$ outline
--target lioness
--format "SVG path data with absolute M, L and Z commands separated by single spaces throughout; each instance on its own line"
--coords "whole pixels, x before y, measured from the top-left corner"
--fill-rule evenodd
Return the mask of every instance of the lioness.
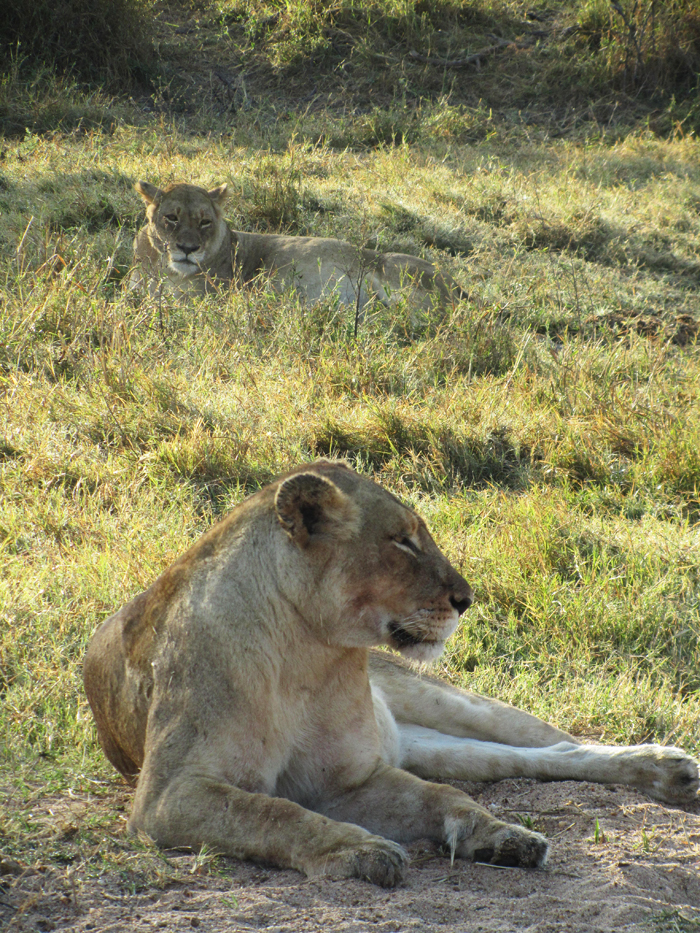
M 438 549 L 422 520 L 393 496 L 340 462 L 322 461 L 296 469 L 241 503 L 145 590 L 104 623 L 93 637 L 84 665 L 85 686 L 106 756 L 137 788 L 128 826 L 169 847 L 208 845 L 222 853 L 297 869 L 310 876 L 359 877 L 387 887 L 400 882 L 408 857 L 399 843 L 425 837 L 447 846 L 454 856 L 514 866 L 544 866 L 548 844 L 541 834 L 502 822 L 454 787 L 425 781 L 423 777 L 491 780 L 520 775 L 629 783 L 667 802 L 686 802 L 696 795 L 699 774 L 695 762 L 678 749 L 650 746 L 615 748 L 580 745 L 572 737 L 526 713 L 416 673 L 392 653 L 368 650 L 381 644 L 419 661 L 436 658 L 473 598 L 471 588 Z
M 439 274 L 431 263 L 410 255 L 356 248 L 346 241 L 330 238 L 258 234 L 231 230 L 225 222 L 221 207 L 228 187 L 224 184 L 210 190 L 188 184 L 174 184 L 163 190 L 146 182 L 138 182 L 135 187 L 146 203 L 147 222 L 134 239 L 135 267 L 130 280 L 130 288 L 141 288 L 146 284 L 152 296 L 164 285 L 177 296 L 202 295 L 234 280 L 249 283 L 256 279 L 269 278 L 276 289 L 283 289 L 293 286 L 310 302 L 336 295 L 341 304 L 363 307 L 372 297 L 391 305 L 408 292 L 414 305 L 429 306 L 433 292 L 443 304 L 465 296 L 459 286 L 448 276 Z

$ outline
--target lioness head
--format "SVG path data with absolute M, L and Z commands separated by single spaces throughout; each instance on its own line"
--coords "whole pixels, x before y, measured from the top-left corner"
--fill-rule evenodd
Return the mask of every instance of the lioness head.
M 338 462 L 321 461 L 287 475 L 276 486 L 274 502 L 275 515 L 288 537 L 286 560 L 283 553 L 280 565 L 288 594 L 310 622 L 319 619 L 320 636 L 332 644 L 353 647 L 387 644 L 413 659 L 428 660 L 438 657 L 462 614 L 472 603 L 473 591 L 435 544 L 422 519 L 383 488 Z
M 226 194 L 226 183 L 209 191 L 191 184 L 174 184 L 163 190 L 146 182 L 137 182 L 135 188 L 147 204 L 148 238 L 155 249 L 166 259 L 169 270 L 185 278 L 195 275 L 208 266 L 223 244 L 227 230 L 220 206 Z

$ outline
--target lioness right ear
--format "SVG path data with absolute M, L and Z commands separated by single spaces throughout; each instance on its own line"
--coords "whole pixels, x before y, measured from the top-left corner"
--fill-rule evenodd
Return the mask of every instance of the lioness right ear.
M 335 532 L 349 532 L 354 525 L 356 511 L 351 499 L 332 482 L 314 473 L 307 472 L 296 474 L 283 481 L 277 491 L 275 498 L 275 510 L 279 521 L 291 539 L 301 548 L 305 548 L 314 537 Z
M 147 182 L 137 182 L 134 187 L 147 204 L 151 204 L 161 199 L 163 195 L 163 191 L 157 187 Z
M 213 201 L 218 202 L 224 199 L 226 195 L 227 189 L 227 184 L 225 183 L 217 187 L 208 191 L 208 195 Z

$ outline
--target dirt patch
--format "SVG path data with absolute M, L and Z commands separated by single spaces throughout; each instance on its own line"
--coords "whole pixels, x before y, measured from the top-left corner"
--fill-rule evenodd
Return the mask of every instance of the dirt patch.
M 542 830 L 552 841 L 552 855 L 545 871 L 527 871 L 460 862 L 454 864 L 427 843 L 409 846 L 412 862 L 403 886 L 388 891 L 360 882 L 309 882 L 294 871 L 280 871 L 205 854 L 161 853 L 123 832 L 124 810 L 130 795 L 116 786 L 101 798 L 57 797 L 35 800 L 25 815 L 61 842 L 53 858 L 28 865 L 15 855 L 0 861 L 0 926 L 10 931 L 74 930 L 78 931 L 169 930 L 235 931 L 266 930 L 276 933 L 318 931 L 460 931 L 548 931 L 586 933 L 634 930 L 700 932 L 700 800 L 683 809 L 668 808 L 625 788 L 566 782 L 545 785 L 528 780 L 510 780 L 491 785 L 458 784 L 498 816 Z M 82 822 L 100 815 L 116 820 L 100 840 L 100 829 L 90 843 L 80 840 Z

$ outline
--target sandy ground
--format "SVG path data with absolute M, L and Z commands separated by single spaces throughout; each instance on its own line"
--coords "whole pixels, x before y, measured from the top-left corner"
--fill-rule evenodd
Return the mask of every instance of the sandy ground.
M 700 799 L 685 809 L 671 809 L 628 789 L 581 783 L 540 784 L 529 780 L 510 780 L 491 785 L 458 784 L 497 815 L 515 822 L 522 820 L 547 834 L 553 847 L 547 869 L 532 871 L 450 861 L 426 843 L 410 846 L 412 863 L 403 886 L 389 891 L 363 882 L 310 882 L 295 872 L 171 851 L 163 855 L 164 877 L 136 883 L 133 872 L 112 867 L 96 871 L 94 862 L 72 857 L 64 868 L 59 859 L 28 867 L 18 860 L 0 859 L 0 929 L 11 931 L 116 931 L 137 930 L 268 931 L 277 933 L 333 930 L 344 933 L 367 931 L 455 931 L 499 931 L 573 931 L 585 933 L 637 930 L 674 933 L 700 932 Z M 69 829 L 86 816 L 88 807 L 111 807 L 117 812 L 129 804 L 128 794 L 117 788 L 98 801 L 58 798 L 33 803 L 35 819 L 43 809 Z M 127 865 L 134 842 L 120 832 L 116 833 Z

